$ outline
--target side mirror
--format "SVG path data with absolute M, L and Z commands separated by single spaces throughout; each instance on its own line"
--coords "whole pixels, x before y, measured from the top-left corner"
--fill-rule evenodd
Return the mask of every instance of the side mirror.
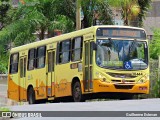
M 93 50 L 97 50 L 97 44 L 93 41 L 92 40 L 91 44 L 90 44 Z

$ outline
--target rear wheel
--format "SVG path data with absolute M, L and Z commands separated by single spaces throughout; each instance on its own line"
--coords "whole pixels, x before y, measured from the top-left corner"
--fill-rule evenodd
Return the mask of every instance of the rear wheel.
M 28 100 L 29 104 L 35 104 L 36 103 L 35 96 L 35 92 L 33 88 L 31 88 L 33 87 L 29 88 L 28 94 L 27 97 L 28 95 Z
M 77 81 L 73 84 L 72 88 L 73 86 L 72 91 L 72 95 L 74 102 L 80 102 L 84 101 L 82 93 L 81 88 L 80 82 Z

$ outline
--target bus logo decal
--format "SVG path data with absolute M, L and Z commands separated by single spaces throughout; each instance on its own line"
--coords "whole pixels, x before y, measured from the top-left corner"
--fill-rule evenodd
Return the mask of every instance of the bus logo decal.
M 132 69 L 132 66 L 130 61 L 128 61 L 124 63 L 124 68 L 127 69 Z

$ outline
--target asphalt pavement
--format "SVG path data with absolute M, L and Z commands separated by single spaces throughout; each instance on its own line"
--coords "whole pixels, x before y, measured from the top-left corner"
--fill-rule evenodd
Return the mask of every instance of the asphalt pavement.
M 0 80 L 0 107 L 6 106 L 7 104 L 7 80 Z

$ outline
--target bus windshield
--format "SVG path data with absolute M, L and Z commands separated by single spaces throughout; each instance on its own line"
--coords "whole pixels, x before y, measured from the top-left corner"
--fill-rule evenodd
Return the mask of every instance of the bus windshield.
M 148 66 L 148 52 L 147 43 L 144 41 L 131 40 L 127 40 L 107 39 L 97 39 L 97 46 L 96 57 L 96 61 L 97 65 L 104 68 L 113 69 L 133 70 L 137 70 L 146 69 Z

